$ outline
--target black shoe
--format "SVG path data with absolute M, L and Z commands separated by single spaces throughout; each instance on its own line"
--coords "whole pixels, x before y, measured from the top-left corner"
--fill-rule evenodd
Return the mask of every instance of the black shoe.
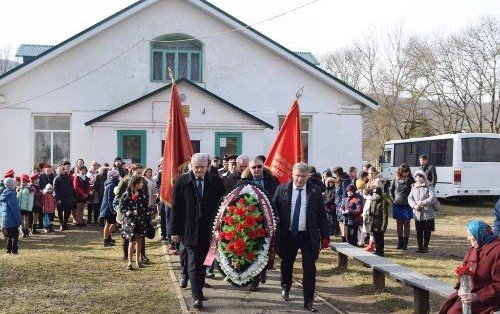
M 205 282 L 204 284 L 204 288 L 211 288 L 213 287 L 209 284 Z
M 263 284 L 265 284 L 267 280 L 267 274 L 265 271 L 262 273 L 261 274 L 260 282 Z
M 130 264 L 127 265 L 127 270 L 132 271 L 133 269 L 132 265 Z
M 407 250 L 408 248 L 408 242 L 409 238 L 407 237 L 403 237 L 403 243 L 402 250 Z
M 289 301 L 289 293 L 290 291 L 286 289 L 282 289 L 282 293 L 281 294 L 282 300 L 287 301 Z
M 208 301 L 209 299 L 205 296 L 203 296 L 202 299 L 202 301 Z
M 304 302 L 304 308 L 310 312 L 318 312 L 316 308 L 313 307 L 313 303 L 311 302 Z
M 254 280 L 249 286 L 249 291 L 251 292 L 255 292 L 259 289 L 258 288 L 259 281 L 258 281 L 254 279 Z
M 404 238 L 400 237 L 398 237 L 398 244 L 396 248 L 396 249 L 400 250 L 398 249 L 403 249 L 403 242 Z
M 7 252 L 7 254 L 11 254 L 11 250 L 7 250 L 6 254 Z
M 139 263 L 136 263 L 137 268 L 140 268 L 138 269 L 143 268 L 145 267 L 142 262 L 137 262 Z
M 188 280 L 183 278 L 184 279 L 181 279 L 180 283 L 180 287 L 182 288 L 186 288 L 188 283 Z
M 12 251 L 11 254 L 17 255 L 18 253 L 18 251 Z
M 420 253 L 428 253 L 429 251 L 427 247 L 423 247 Z
M 111 247 L 111 245 L 108 239 L 104 239 L 104 243 L 103 244 L 105 248 L 107 248 Z
M 416 252 L 417 253 L 422 253 L 423 249 L 422 247 L 419 247 Z
M 193 309 L 194 308 L 198 310 L 201 310 L 203 307 L 203 301 L 201 300 L 195 300 L 193 305 Z

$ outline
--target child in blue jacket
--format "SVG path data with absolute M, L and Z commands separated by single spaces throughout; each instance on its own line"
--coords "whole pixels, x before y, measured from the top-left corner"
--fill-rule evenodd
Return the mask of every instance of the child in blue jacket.
M 4 179 L 5 188 L 0 196 L 0 215 L 2 218 L 2 231 L 7 241 L 7 254 L 18 254 L 18 249 L 19 227 L 22 223 L 20 210 L 15 189 L 15 180 L 11 178 Z

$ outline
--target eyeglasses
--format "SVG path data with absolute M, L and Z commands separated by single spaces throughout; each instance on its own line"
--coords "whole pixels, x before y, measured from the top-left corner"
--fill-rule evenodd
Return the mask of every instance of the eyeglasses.
M 251 169 L 260 169 L 264 166 L 260 165 L 255 165 L 257 166 L 252 166 Z

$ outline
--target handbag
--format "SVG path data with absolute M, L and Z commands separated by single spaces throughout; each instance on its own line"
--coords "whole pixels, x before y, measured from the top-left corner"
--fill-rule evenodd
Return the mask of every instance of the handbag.
M 152 221 L 149 221 L 146 229 L 145 236 L 149 239 L 154 239 L 155 237 L 156 230 L 153 226 L 151 222 Z

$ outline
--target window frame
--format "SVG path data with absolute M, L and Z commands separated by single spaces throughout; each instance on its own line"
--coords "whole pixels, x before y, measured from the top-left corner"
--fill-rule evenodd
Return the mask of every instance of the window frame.
M 302 149 L 304 157 L 304 162 L 308 162 L 309 158 L 309 154 L 311 147 L 311 130 L 312 116 L 308 115 L 302 115 L 300 116 L 301 122 L 300 124 L 301 128 L 301 135 Z M 283 123 L 286 117 L 286 115 L 278 115 L 278 132 L 280 131 Z M 302 137 L 303 135 L 307 135 L 307 152 L 306 154 L 306 149 L 304 146 L 304 142 L 302 141 Z M 302 123 L 302 119 L 306 119 L 308 121 L 307 126 L 307 130 L 304 130 L 303 127 L 304 123 Z
M 124 136 L 140 136 L 141 140 L 141 148 L 140 157 L 141 159 L 139 163 L 140 164 L 144 166 L 147 164 L 147 131 L 145 130 L 117 130 L 117 148 L 118 156 L 123 157 L 121 158 L 125 159 L 125 156 L 123 156 L 123 142 Z M 134 163 L 133 160 L 132 163 Z
M 166 56 L 167 53 L 174 54 L 175 73 L 173 73 L 175 80 L 179 79 L 179 54 L 187 53 L 187 70 L 186 79 L 195 82 L 202 82 L 203 56 L 203 49 L 182 49 L 160 48 L 154 47 L 152 42 L 150 49 L 150 82 L 169 82 L 170 78 L 168 75 Z M 155 73 L 154 54 L 156 51 L 161 53 L 162 66 L 161 73 L 161 79 L 155 79 L 154 74 Z M 199 54 L 198 60 L 199 64 L 198 75 L 198 80 L 192 80 L 192 72 L 191 74 L 192 66 L 192 54 Z M 164 40 L 168 40 L 168 36 L 167 38 Z M 201 47 L 201 41 L 200 44 Z
M 52 165 L 54 165 L 54 133 L 69 133 L 69 156 L 67 156 L 68 160 L 71 160 L 71 135 L 72 123 L 71 114 L 33 114 L 32 117 L 32 137 L 33 135 L 32 142 L 32 157 L 35 164 L 38 164 L 42 160 L 36 160 L 36 133 L 50 133 L 50 161 L 47 161 Z M 35 129 L 35 119 L 38 117 L 64 117 L 69 119 L 69 125 L 68 129 Z

